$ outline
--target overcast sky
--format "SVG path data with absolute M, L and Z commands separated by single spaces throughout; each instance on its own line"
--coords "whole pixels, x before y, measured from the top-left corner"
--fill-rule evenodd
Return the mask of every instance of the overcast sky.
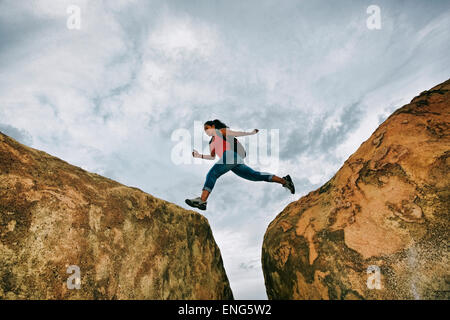
M 23 143 L 51 154 L 90 171 L 98 173 L 189 209 L 183 200 L 199 196 L 207 173 L 214 161 L 203 160 L 200 164 L 176 165 L 170 155 L 177 142 L 170 137 L 178 129 L 185 129 L 193 135 L 195 120 L 201 123 L 218 117 L 232 129 L 247 130 L 258 129 L 279 130 L 279 165 L 275 173 L 280 176 L 291 174 L 298 192 L 293 196 L 278 184 L 246 181 L 230 172 L 220 178 L 208 200 L 208 211 L 200 211 L 208 219 L 221 252 L 235 299 L 267 299 L 260 260 L 263 236 L 268 224 L 287 204 L 316 189 L 330 179 L 346 160 L 394 110 L 409 102 L 413 97 L 450 77 L 450 1 L 371 1 L 287 1 L 248 0 L 160 1 L 117 0 L 113 1 L 46 0 L 34 1 L 0 0 L 0 130 Z M 369 29 L 366 23 L 369 4 L 380 7 L 381 29 Z M 77 5 L 81 10 L 80 29 L 68 29 L 68 5 Z M 207 152 L 207 136 L 203 133 L 204 145 L 186 146 Z M 269 168 L 256 163 L 252 168 L 263 171 Z

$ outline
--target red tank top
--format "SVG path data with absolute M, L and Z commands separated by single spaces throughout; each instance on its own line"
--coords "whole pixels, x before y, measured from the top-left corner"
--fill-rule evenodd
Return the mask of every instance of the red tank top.
M 214 149 L 215 151 L 215 153 L 221 158 L 223 154 L 223 152 L 227 150 L 231 150 L 231 146 L 229 142 L 222 139 L 219 135 L 214 135 L 213 138 L 212 142 L 210 144 L 210 149 L 211 153 Z

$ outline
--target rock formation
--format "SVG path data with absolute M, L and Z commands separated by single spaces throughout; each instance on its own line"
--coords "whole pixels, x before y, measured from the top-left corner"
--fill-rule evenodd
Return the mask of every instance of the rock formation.
M 136 188 L 130 187 L 72 165 L 48 154 L 25 146 L 0 132 L 0 299 L 234 299 L 223 265 L 220 251 L 215 242 L 207 219 L 201 215 L 150 195 Z
M 321 187 L 287 206 L 269 225 L 264 237 L 262 252 L 262 263 L 268 299 L 450 299 L 449 250 L 448 252 L 450 199 L 450 80 L 421 94 L 389 116 L 344 164 L 334 176 Z

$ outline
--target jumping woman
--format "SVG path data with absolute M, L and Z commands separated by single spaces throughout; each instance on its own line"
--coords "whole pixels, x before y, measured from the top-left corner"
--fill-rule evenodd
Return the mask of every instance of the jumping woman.
M 215 159 L 216 153 L 220 158 L 217 163 L 212 166 L 208 173 L 203 187 L 201 196 L 193 199 L 186 199 L 185 202 L 190 206 L 198 208 L 206 211 L 207 199 L 213 188 L 218 178 L 230 170 L 242 178 L 253 181 L 258 181 L 275 182 L 280 184 L 289 190 L 293 195 L 295 192 L 295 188 L 291 178 L 289 175 L 282 178 L 270 173 L 256 171 L 244 164 L 242 156 L 242 152 L 236 151 L 236 144 L 235 137 L 257 134 L 256 133 L 260 130 L 256 129 L 249 133 L 245 132 L 233 131 L 221 121 L 219 119 L 204 122 L 204 129 L 207 135 L 212 137 L 209 143 L 210 151 L 210 155 L 206 155 L 200 154 L 194 149 L 192 153 L 193 157 L 211 160 Z

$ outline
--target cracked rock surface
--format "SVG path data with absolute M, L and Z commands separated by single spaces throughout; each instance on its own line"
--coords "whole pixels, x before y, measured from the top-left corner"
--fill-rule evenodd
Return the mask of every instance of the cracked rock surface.
M 208 221 L 204 216 L 153 196 L 133 187 L 129 187 L 99 175 L 91 173 L 41 151 L 25 146 L 0 132 L 0 299 L 234 299 L 223 265 L 220 251 L 213 237 Z M 72 266 L 79 267 L 79 289 L 73 287 L 78 283 Z
M 268 299 L 450 299 L 450 293 L 449 250 L 448 252 L 450 193 L 450 79 L 414 98 L 410 103 L 398 109 L 381 124 L 368 140 L 361 144 L 358 150 L 348 158 L 339 170 L 326 184 L 287 206 L 269 225 L 265 233 L 262 251 L 262 263 Z

